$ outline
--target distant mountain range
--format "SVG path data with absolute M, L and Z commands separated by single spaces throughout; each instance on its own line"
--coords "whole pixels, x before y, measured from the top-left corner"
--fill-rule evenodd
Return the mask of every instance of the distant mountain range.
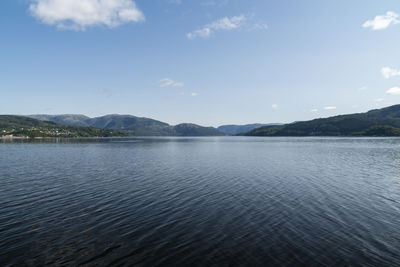
M 173 126 L 157 120 L 127 115 L 109 115 L 92 118 L 82 115 L 71 114 L 59 115 L 34 115 L 24 116 L 0 115 L 0 136 L 9 135 L 18 135 L 48 137 L 82 137 L 105 136 L 125 136 L 129 135 L 140 136 L 211 136 L 234 135 L 257 136 L 400 136 L 400 105 L 395 105 L 386 108 L 378 109 L 363 113 L 344 115 L 285 124 L 274 123 L 270 124 L 224 125 L 217 128 L 200 126 L 195 124 L 185 123 Z
M 293 124 L 287 124 L 279 126 L 266 126 L 254 129 L 242 135 L 251 136 L 400 136 L 400 105 L 395 105 L 386 108 L 378 109 L 363 113 L 336 116 L 327 118 L 313 119 L 315 120 L 297 122 Z
M 243 133 L 246 133 L 254 129 L 259 128 L 265 126 L 271 126 L 284 125 L 281 123 L 274 123 L 266 124 L 254 123 L 256 124 L 237 125 L 223 125 L 218 127 L 217 129 L 222 132 L 228 135 L 235 135 Z
M 186 123 L 180 124 L 173 126 L 163 122 L 148 118 L 137 117 L 130 115 L 119 115 L 115 114 L 92 118 L 82 115 L 66 114 L 64 115 L 29 115 L 28 117 L 44 121 L 49 121 L 63 125 L 78 126 L 93 127 L 103 129 L 108 129 L 124 131 L 128 132 L 130 135 L 141 136 L 221 136 L 226 134 L 213 127 L 205 127 L 194 124 Z

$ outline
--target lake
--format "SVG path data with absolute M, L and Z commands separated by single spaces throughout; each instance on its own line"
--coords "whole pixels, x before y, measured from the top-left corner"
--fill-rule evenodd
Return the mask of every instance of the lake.
M 400 266 L 400 138 L 288 138 L 208 137 L 204 138 L 137 138 L 34 141 L 0 141 L 0 266 L 86 265 L 117 266 L 203 266 L 332 265 Z

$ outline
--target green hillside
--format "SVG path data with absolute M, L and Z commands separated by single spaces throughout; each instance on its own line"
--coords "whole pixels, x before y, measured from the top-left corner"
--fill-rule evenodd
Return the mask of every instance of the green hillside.
M 400 136 L 399 132 L 400 128 L 400 105 L 396 105 L 390 107 L 374 110 L 364 113 L 353 114 L 347 115 L 343 115 L 300 122 L 278 126 L 268 126 L 255 129 L 243 135 L 252 136 Z
M 89 122 L 90 118 L 86 116 L 78 114 L 72 114 L 56 115 L 52 115 L 41 114 L 37 115 L 34 115 L 26 116 L 43 121 L 51 121 L 57 123 L 57 124 L 75 126 L 82 126 L 87 127 L 91 126 Z
M 71 114 L 69 115 L 30 115 L 29 117 L 43 120 L 47 120 L 65 125 L 82 126 L 87 126 L 104 129 L 108 129 L 129 132 L 130 135 L 139 136 L 220 136 L 225 134 L 213 127 L 205 127 L 193 124 L 186 123 L 173 126 L 157 120 L 129 115 L 121 115 L 115 114 L 92 118 L 87 117 L 83 115 L 75 115 Z
M 32 138 L 37 137 L 100 137 L 123 136 L 127 136 L 126 132 L 111 130 L 107 130 L 90 127 L 66 126 L 60 125 L 53 122 L 39 120 L 23 116 L 5 115 L 0 115 L 0 136 L 28 137 Z

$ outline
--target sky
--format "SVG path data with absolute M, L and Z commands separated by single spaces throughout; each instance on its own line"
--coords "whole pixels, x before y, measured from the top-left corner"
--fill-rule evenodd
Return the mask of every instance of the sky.
M 91 117 L 109 114 L 128 114 L 156 119 L 172 124 L 189 122 L 207 126 L 254 123 L 290 122 L 343 114 L 362 112 L 400 103 L 400 1 L 394 0 L 151 0 L 0 0 L 0 114 L 83 114 Z

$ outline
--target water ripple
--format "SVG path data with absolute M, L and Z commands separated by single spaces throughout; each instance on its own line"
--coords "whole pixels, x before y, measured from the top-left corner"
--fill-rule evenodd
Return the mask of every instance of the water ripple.
M 393 266 L 400 265 L 400 139 L 392 138 L 147 138 L 90 140 L 61 142 L 17 142 L 0 144 L 0 266 L 38 266 L 51 265 L 74 266 L 262 266 L 268 265 L 287 266 L 291 265 L 326 266 L 340 265 Z

